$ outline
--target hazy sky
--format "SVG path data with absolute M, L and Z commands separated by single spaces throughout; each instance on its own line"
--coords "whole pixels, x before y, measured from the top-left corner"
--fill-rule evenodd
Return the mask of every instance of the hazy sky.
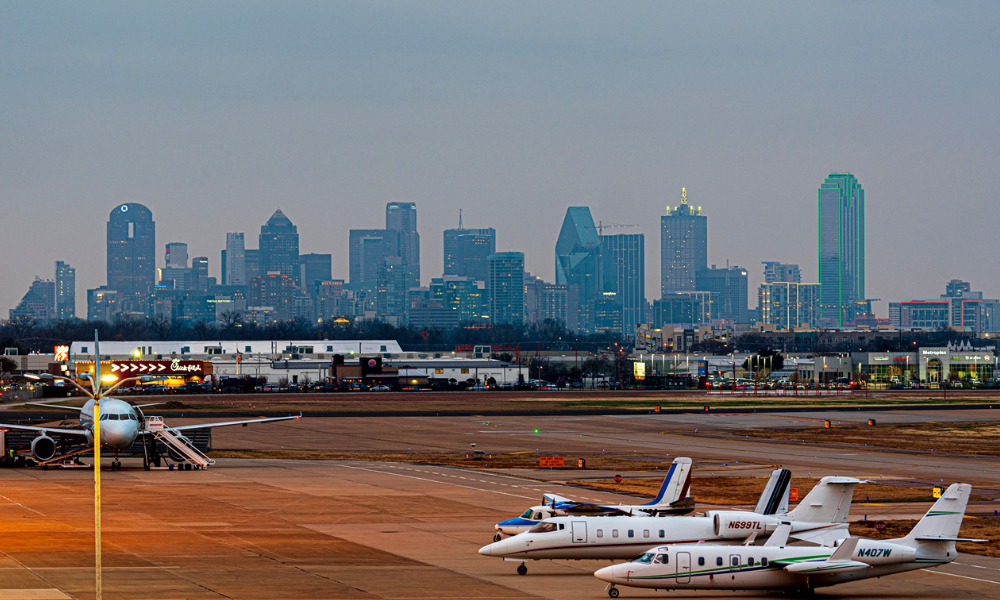
M 965 278 L 992 297 L 1000 296 L 996 243 L 1000 170 L 1000 3 L 936 2 L 677 2 L 181 2 L 0 2 L 0 318 L 16 304 L 36 275 L 52 278 L 56 259 L 77 266 L 78 314 L 86 316 L 86 289 L 105 284 L 105 222 L 117 203 L 141 202 L 155 213 L 159 263 L 166 242 L 187 241 L 191 256 L 207 255 L 216 276 L 226 231 L 245 231 L 253 248 L 260 227 L 279 206 L 299 228 L 301 252 L 332 252 L 335 277 L 348 277 L 348 229 L 382 227 L 386 201 L 417 202 L 424 282 L 441 273 L 441 229 L 455 226 L 460 207 L 467 227 L 495 226 L 500 250 L 525 251 L 527 270 L 552 280 L 555 242 L 567 205 L 589 205 L 596 220 L 641 226 L 613 231 L 646 233 L 647 298 L 659 295 L 659 220 L 666 204 L 678 204 L 681 186 L 709 218 L 709 261 L 747 266 L 753 299 L 765 260 L 799 262 L 808 281 L 816 278 L 816 189 L 829 171 L 852 171 L 867 191 L 867 295 L 885 300 L 939 295 L 949 278 Z

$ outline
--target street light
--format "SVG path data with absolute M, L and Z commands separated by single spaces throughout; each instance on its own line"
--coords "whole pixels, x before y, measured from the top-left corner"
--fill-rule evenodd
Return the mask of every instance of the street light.
M 72 378 L 46 373 L 35 375 L 25 375 L 27 379 L 44 380 L 60 380 L 72 384 L 86 396 L 94 401 L 93 424 L 94 459 L 94 500 L 95 522 L 95 540 L 96 600 L 102 599 L 101 511 L 100 449 L 101 445 L 100 428 L 100 400 L 118 388 L 125 383 L 135 381 L 151 381 L 162 378 L 154 376 L 138 376 L 119 380 L 105 390 L 101 389 L 101 383 L 109 383 L 118 379 L 113 375 L 101 376 L 100 369 L 100 355 L 96 330 L 95 333 L 95 372 L 93 376 L 88 373 L 81 375 L 91 381 L 91 389 L 87 389 Z

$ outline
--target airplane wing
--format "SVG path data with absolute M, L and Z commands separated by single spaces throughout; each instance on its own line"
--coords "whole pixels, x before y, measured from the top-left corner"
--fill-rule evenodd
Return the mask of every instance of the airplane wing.
M 27 402 L 26 405 L 43 407 L 48 408 L 53 408 L 69 410 L 78 411 L 78 412 L 82 411 L 82 407 L 68 406 L 36 402 Z
M 576 515 L 587 516 L 626 516 L 643 512 L 639 510 L 632 510 L 631 506 L 628 510 L 619 507 L 598 505 L 589 503 L 564 503 L 559 504 L 554 507 L 557 511 L 563 512 L 567 515 L 572 516 Z
M 212 428 L 236 425 L 249 425 L 249 424 L 300 419 L 302 415 L 290 415 L 292 416 L 253 419 L 213 423 L 198 424 L 194 425 L 175 426 L 171 426 L 170 429 L 176 431 L 183 431 L 188 430 Z
M 87 430 L 80 428 L 64 428 L 56 427 L 34 426 L 0 423 L 0 428 L 5 429 L 29 431 L 59 435 L 82 437 L 86 437 Z

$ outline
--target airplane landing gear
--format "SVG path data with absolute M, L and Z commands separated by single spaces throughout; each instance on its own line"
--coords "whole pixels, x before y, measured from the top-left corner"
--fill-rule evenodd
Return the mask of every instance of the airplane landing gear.
M 523 576 L 527 573 L 527 569 L 526 565 L 523 563 L 519 565 L 518 564 L 517 570 L 516 570 L 518 574 Z
M 607 591 L 610 598 L 617 598 L 619 595 L 619 591 L 613 584 L 608 587 Z
M 497 532 L 493 537 L 493 541 L 496 542 L 500 541 L 502 538 L 502 534 L 499 532 Z

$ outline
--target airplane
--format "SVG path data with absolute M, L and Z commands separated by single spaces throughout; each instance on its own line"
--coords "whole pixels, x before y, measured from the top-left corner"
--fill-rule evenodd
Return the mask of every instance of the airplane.
M 956 542 L 984 542 L 988 540 L 957 538 L 971 492 L 970 484 L 952 484 L 906 537 L 886 540 L 850 537 L 833 547 L 786 546 L 792 526 L 782 524 L 762 546 L 733 547 L 714 544 L 675 547 L 658 545 L 631 562 L 601 568 L 594 575 L 609 584 L 607 591 L 610 597 L 618 598 L 618 585 L 663 590 L 691 590 L 722 589 L 791 591 L 812 594 L 815 588 L 944 565 L 957 559 Z
M 691 459 L 679 456 L 673 462 L 655 499 L 649 503 L 638 505 L 621 505 L 615 506 L 578 503 L 564 497 L 548 493 L 544 494 L 542 504 L 528 509 L 518 517 L 501 521 L 495 525 L 496 533 L 492 541 L 499 541 L 504 537 L 523 533 L 542 520 L 556 516 L 606 516 L 610 515 L 653 516 L 680 515 L 694 512 L 695 501 L 687 495 L 690 488 L 691 474 Z M 759 514 L 783 514 L 787 512 L 791 477 L 789 469 L 774 469 L 754 511 Z
M 143 466 L 148 471 L 152 463 L 159 464 L 160 456 L 154 452 L 150 458 L 149 446 L 157 437 L 167 446 L 170 456 L 179 462 L 184 460 L 213 462 L 198 451 L 184 435 L 185 431 L 218 427 L 298 419 L 302 415 L 296 415 L 169 427 L 164 425 L 161 417 L 145 416 L 141 409 L 158 403 L 134 406 L 127 402 L 110 397 L 101 399 L 100 412 L 100 447 L 110 449 L 113 455 L 112 470 L 121 470 L 119 454 L 130 450 L 137 439 L 143 438 Z M 29 449 L 19 452 L 44 467 L 55 462 L 74 457 L 92 450 L 94 445 L 94 400 L 89 400 L 81 407 L 75 407 L 41 403 L 26 403 L 34 405 L 80 411 L 79 427 L 40 426 L 0 423 L 0 428 L 36 432 L 37 436 L 32 441 Z
M 704 516 L 642 517 L 633 516 L 577 517 L 555 517 L 541 521 L 526 532 L 494 542 L 480 549 L 479 554 L 521 562 L 516 571 L 523 576 L 527 572 L 526 559 L 630 559 L 651 544 L 694 544 L 698 543 L 741 544 L 751 537 L 771 535 L 783 523 L 791 526 L 790 536 L 797 540 L 815 544 L 832 543 L 849 536 L 846 523 L 855 486 L 862 481 L 853 478 L 833 476 L 823 478 L 795 508 L 783 515 L 764 515 L 747 511 L 707 511 Z
M 565 497 L 547 493 L 543 495 L 542 505 L 533 506 L 517 517 L 499 522 L 495 526 L 494 541 L 526 531 L 543 519 L 559 516 L 655 515 L 676 514 L 686 514 L 694 511 L 694 501 L 688 497 L 691 479 L 691 458 L 679 457 L 674 459 L 655 498 L 648 503 L 637 505 L 605 505 L 577 502 Z

